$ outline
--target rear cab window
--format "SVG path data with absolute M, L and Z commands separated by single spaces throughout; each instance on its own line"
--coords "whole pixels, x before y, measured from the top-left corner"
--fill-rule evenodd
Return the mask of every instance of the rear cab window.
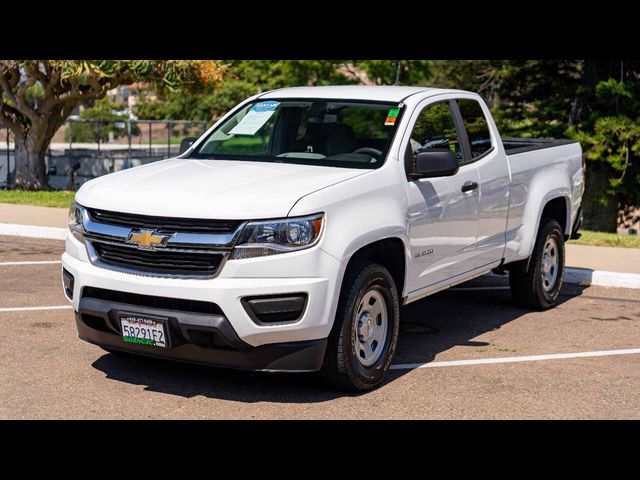
M 479 102 L 471 99 L 457 99 L 456 102 L 458 106 L 465 130 L 468 138 L 470 154 L 470 161 L 475 161 L 490 152 L 493 147 L 488 122 Z

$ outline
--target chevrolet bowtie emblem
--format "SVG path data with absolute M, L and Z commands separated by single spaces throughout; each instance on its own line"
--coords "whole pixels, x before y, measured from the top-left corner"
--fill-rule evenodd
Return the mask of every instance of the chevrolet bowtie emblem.
M 160 246 L 164 247 L 171 236 L 170 234 L 157 234 L 152 230 L 141 230 L 139 231 L 132 231 L 127 239 L 127 243 L 136 244 L 141 249 L 149 249 L 153 250 L 156 246 Z

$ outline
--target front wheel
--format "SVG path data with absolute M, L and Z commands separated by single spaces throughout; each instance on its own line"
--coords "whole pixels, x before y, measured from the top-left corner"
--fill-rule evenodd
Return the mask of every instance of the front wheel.
M 350 266 L 346 273 L 341 292 L 334 325 L 330 335 L 321 375 L 330 385 L 341 389 L 361 391 L 374 388 L 382 382 L 390 367 L 397 343 L 399 330 L 399 297 L 394 281 L 387 269 L 378 264 L 370 262 L 360 262 Z
M 551 308 L 556 302 L 562 286 L 564 274 L 565 260 L 564 234 L 559 223 L 553 219 L 542 219 L 539 231 L 530 261 L 528 269 L 524 270 L 524 263 L 519 269 L 516 265 L 510 272 L 510 285 L 513 298 L 519 305 L 541 309 Z

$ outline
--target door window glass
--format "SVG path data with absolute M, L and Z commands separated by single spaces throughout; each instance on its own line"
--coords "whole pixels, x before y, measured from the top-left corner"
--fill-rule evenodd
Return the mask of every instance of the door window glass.
M 445 148 L 449 149 L 456 154 L 459 162 L 463 162 L 463 153 L 449 104 L 448 102 L 442 102 L 426 106 L 420 114 L 413 128 L 410 140 L 410 146 L 414 156 L 419 153 L 434 148 Z

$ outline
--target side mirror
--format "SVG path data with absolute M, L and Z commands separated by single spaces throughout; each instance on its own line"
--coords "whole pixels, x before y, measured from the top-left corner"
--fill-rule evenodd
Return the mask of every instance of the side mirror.
M 178 154 L 181 155 L 189 149 L 198 138 L 199 137 L 186 137 L 181 141 Z
M 415 172 L 410 174 L 411 179 L 429 178 L 449 176 L 455 175 L 459 169 L 458 160 L 454 152 L 447 148 L 432 148 L 419 153 L 415 156 Z

